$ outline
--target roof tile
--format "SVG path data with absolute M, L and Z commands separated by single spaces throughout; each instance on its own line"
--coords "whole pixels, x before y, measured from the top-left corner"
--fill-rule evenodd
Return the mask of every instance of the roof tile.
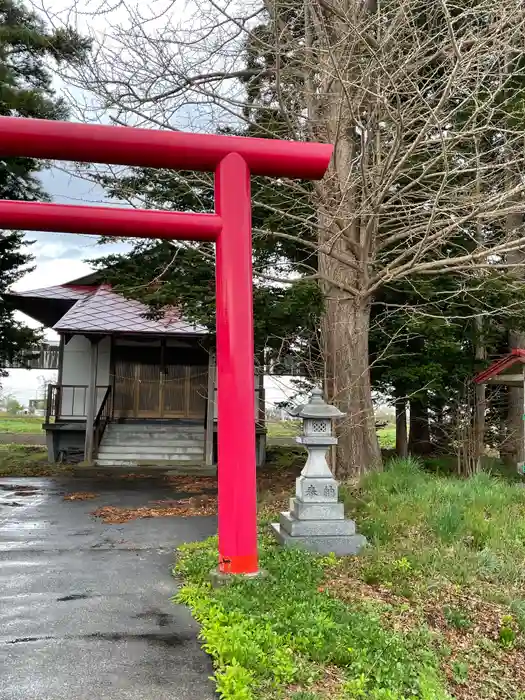
M 97 290 L 97 286 L 71 285 L 59 285 L 51 287 L 19 292 L 12 292 L 14 296 L 34 298 L 42 298 L 53 299 L 70 300 L 81 299 Z
M 78 331 L 98 333 L 122 332 L 129 333 L 180 334 L 206 334 L 207 330 L 203 327 L 193 325 L 181 318 L 180 313 L 173 307 L 168 310 L 162 319 L 157 320 L 146 318 L 147 307 L 140 302 L 128 299 L 112 291 L 109 286 L 104 285 L 94 289 L 93 294 L 85 295 L 58 321 L 53 328 L 58 331 Z

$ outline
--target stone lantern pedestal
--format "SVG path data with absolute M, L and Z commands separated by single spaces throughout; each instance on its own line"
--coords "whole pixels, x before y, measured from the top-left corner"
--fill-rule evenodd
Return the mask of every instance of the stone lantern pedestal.
M 314 389 L 309 402 L 295 410 L 294 415 L 303 419 L 303 435 L 297 438 L 297 442 L 304 445 L 308 452 L 307 462 L 296 482 L 296 496 L 290 499 L 290 510 L 281 513 L 279 523 L 273 523 L 271 527 L 280 543 L 286 546 L 299 546 L 322 554 L 351 555 L 358 553 L 366 542 L 365 537 L 356 533 L 355 522 L 344 517 L 344 505 L 338 502 L 338 484 L 332 475 L 326 459 L 327 449 L 337 443 L 337 438 L 332 435 L 332 420 L 344 415 L 335 407 L 324 402 L 321 389 Z

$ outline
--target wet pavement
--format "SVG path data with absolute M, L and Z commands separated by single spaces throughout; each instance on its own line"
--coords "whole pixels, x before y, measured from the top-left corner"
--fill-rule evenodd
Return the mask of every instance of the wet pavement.
M 174 548 L 183 542 L 202 539 L 216 532 L 216 520 L 212 517 L 138 519 L 119 525 L 107 525 L 89 515 L 92 510 L 105 505 L 132 507 L 177 496 L 172 489 L 150 480 L 101 480 L 66 478 L 0 478 L 0 700 L 213 700 L 212 666 L 197 642 L 197 627 L 186 608 L 169 601 L 176 591 L 176 583 L 170 574 Z M 63 501 L 64 495 L 73 492 L 95 492 L 98 498 L 85 501 Z

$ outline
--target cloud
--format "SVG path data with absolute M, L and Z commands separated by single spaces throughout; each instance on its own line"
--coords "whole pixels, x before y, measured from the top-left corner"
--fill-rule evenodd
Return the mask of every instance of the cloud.
M 100 186 L 81 177 L 72 171 L 72 164 L 58 162 L 56 166 L 42 171 L 38 176 L 44 190 L 51 196 L 53 201 L 57 203 L 68 204 L 114 204 L 106 195 L 104 189 Z
M 20 291 L 64 283 L 88 273 L 92 269 L 85 261 L 103 256 L 110 252 L 124 252 L 130 249 L 130 244 L 117 242 L 99 246 L 97 236 L 47 232 L 27 232 L 24 237 L 28 243 L 28 251 L 34 258 L 35 270 L 25 276 L 15 285 L 15 289 Z M 61 167 L 55 167 L 46 170 L 39 174 L 39 178 L 45 191 L 49 194 L 53 202 L 65 204 L 106 205 L 110 204 L 102 188 L 77 176 L 73 173 L 67 172 Z

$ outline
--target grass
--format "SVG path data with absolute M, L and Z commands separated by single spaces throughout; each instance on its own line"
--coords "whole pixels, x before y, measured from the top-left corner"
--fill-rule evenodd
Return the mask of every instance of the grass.
M 58 474 L 62 474 L 69 471 L 68 467 L 63 465 L 50 465 L 47 460 L 47 451 L 41 446 L 14 444 L 0 444 L 0 477 L 5 477 L 14 476 L 18 477 L 41 476 L 48 476 Z
M 343 562 L 337 578 L 329 585 L 333 594 L 347 601 L 369 599 L 386 604 L 385 624 L 406 629 L 423 624 L 433 632 L 447 651 L 440 663 L 451 694 L 456 700 L 509 698 L 521 700 L 525 699 L 525 668 L 523 653 L 525 625 L 523 592 L 525 581 L 525 491 L 520 484 L 482 473 L 467 480 L 429 473 L 412 460 L 398 460 L 391 463 L 385 472 L 368 476 L 356 490 L 343 492 L 347 510 L 353 514 L 370 543 L 363 556 L 353 563 Z
M 43 418 L 38 416 L 14 416 L 4 413 L 0 413 L 0 433 L 18 433 L 39 434 L 43 433 L 42 428 Z
M 301 431 L 301 421 L 296 420 L 274 421 L 269 420 L 267 423 L 267 433 L 269 438 L 281 438 L 288 437 L 293 438 L 299 435 Z
M 342 489 L 348 515 L 354 518 L 370 544 L 358 558 L 317 557 L 306 552 L 281 549 L 268 539 L 261 523 L 261 561 L 270 574 L 267 580 L 241 581 L 223 589 L 211 590 L 207 575 L 216 562 L 216 541 L 185 546 L 178 559 L 177 570 L 184 580 L 179 601 L 189 604 L 201 625 L 203 644 L 214 660 L 218 693 L 227 700 L 360 700 L 441 700 L 525 700 L 525 490 L 519 484 L 483 473 L 468 480 L 423 471 L 415 461 L 393 461 L 384 472 L 368 476 L 356 487 Z M 273 501 L 268 498 L 262 510 L 269 517 Z
M 468 480 L 441 477 L 424 472 L 414 460 L 398 460 L 391 463 L 385 472 L 371 475 L 362 482 L 359 490 L 345 494 L 347 508 L 354 512 L 362 532 L 368 536 L 379 559 L 406 557 L 412 571 L 422 576 L 427 584 L 437 577 L 446 579 L 457 585 L 470 585 L 481 581 L 483 586 L 504 583 L 507 590 L 519 590 L 525 582 L 525 490 L 516 484 L 482 473 Z
M 44 419 L 39 416 L 14 416 L 0 412 L 0 432 L 42 434 L 42 424 Z M 268 421 L 267 425 L 268 435 L 269 438 L 294 438 L 300 434 L 301 429 L 301 425 L 300 421 L 290 420 L 285 421 Z M 395 446 L 395 427 L 387 427 L 378 430 L 378 434 L 380 445 L 382 449 L 393 449 Z
M 395 426 L 388 426 L 390 427 L 381 428 L 377 430 L 378 439 L 379 439 L 380 448 L 386 450 L 395 449 L 396 439 L 396 430 Z

